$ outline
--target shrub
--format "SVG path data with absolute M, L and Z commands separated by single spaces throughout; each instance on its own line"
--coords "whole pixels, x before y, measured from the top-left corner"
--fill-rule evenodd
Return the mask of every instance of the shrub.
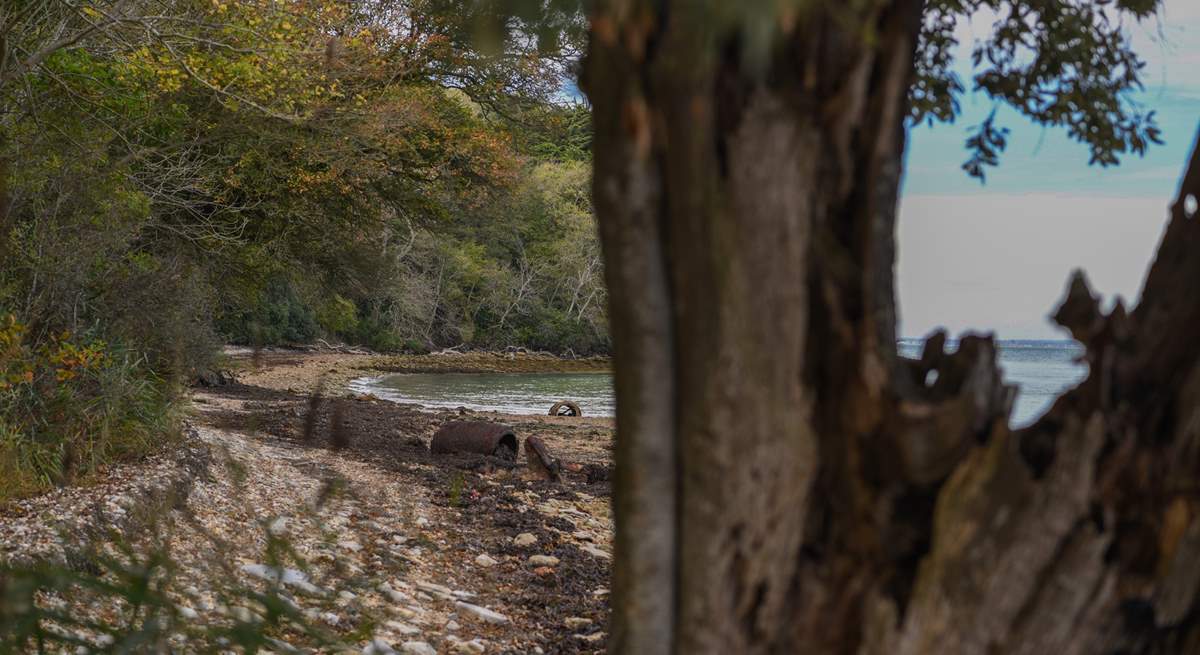
M 316 314 L 300 296 L 292 282 L 282 275 L 269 280 L 257 298 L 251 299 L 250 304 L 229 312 L 219 324 L 220 331 L 234 343 L 257 346 L 308 343 L 317 337 L 319 330 Z
M 344 337 L 354 334 L 358 327 L 357 308 L 353 302 L 335 293 L 332 298 L 323 304 L 316 313 L 316 320 L 328 334 Z
M 360 320 L 354 334 L 348 335 L 352 341 L 378 352 L 396 352 L 406 349 L 406 344 L 393 328 L 382 319 L 370 315 Z
M 93 471 L 106 462 L 143 455 L 168 442 L 163 436 L 173 434 L 174 416 L 169 386 L 150 370 L 144 359 L 122 348 L 93 339 L 76 339 L 67 333 L 58 334 L 37 347 L 28 342 L 26 327 L 10 315 L 0 318 L 0 500 L 35 493 Z

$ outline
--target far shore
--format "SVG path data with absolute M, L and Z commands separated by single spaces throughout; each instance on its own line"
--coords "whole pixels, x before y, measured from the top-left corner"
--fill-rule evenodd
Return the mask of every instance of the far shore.
M 354 380 L 396 373 L 603 373 L 611 371 L 611 359 L 607 357 L 567 358 L 543 353 L 519 352 L 471 351 L 464 352 L 446 351 L 433 354 L 384 354 L 348 349 L 305 349 L 267 348 L 255 352 L 247 348 L 226 347 L 227 365 L 235 374 L 240 383 L 289 393 L 310 394 L 320 389 L 325 394 L 341 394 L 350 392 L 349 384 Z

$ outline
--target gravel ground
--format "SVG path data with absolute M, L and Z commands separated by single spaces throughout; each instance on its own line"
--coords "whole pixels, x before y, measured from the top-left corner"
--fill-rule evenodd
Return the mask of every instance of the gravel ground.
M 97 483 L 15 503 L 0 512 L 0 559 L 46 558 L 67 560 L 80 542 L 101 538 L 111 528 L 164 535 L 179 567 L 172 591 L 196 623 L 219 622 L 248 609 L 230 606 L 220 588 L 232 577 L 251 587 L 281 571 L 268 565 L 271 551 L 283 539 L 297 570 L 283 574 L 284 586 L 300 588 L 293 600 L 310 620 L 367 653 L 601 653 L 605 648 L 612 523 L 608 499 L 612 434 L 612 420 L 428 411 L 344 392 L 346 381 L 383 370 L 535 370 L 527 367 L 602 366 L 596 359 L 558 365 L 538 356 L 451 355 L 384 359 L 369 354 L 271 352 L 232 354 L 239 383 L 194 392 L 193 431 L 184 447 L 164 456 L 106 471 Z M 538 435 L 566 467 L 562 483 L 542 481 L 526 468 L 479 456 L 432 456 L 427 449 L 430 436 L 445 421 L 467 418 L 507 422 L 521 438 Z M 114 608 L 76 608 L 103 617 Z

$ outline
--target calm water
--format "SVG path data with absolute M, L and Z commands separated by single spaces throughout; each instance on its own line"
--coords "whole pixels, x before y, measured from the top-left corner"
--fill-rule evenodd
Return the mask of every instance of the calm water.
M 466 407 L 475 410 L 525 414 L 545 414 L 555 401 L 569 399 L 580 403 L 586 416 L 612 416 L 615 408 L 610 376 L 602 373 L 567 374 L 551 373 L 547 374 L 395 374 L 379 378 L 358 380 L 351 386 L 361 392 L 369 392 L 385 399 L 439 408 Z M 1001 344 L 1000 359 L 1006 379 L 1020 387 L 1013 418 L 1014 425 L 1025 425 L 1045 411 L 1056 396 L 1082 379 L 1087 368 L 1074 362 L 1082 350 L 1075 342 L 1044 341 L 1005 341 Z M 916 340 L 900 340 L 900 352 L 908 356 L 917 356 L 921 342 Z
M 1011 420 L 1014 426 L 1023 426 L 1029 424 L 1047 410 L 1057 396 L 1083 379 L 1087 371 L 1086 365 L 1074 362 L 1083 352 L 1082 346 L 1072 341 L 1035 341 L 1013 340 L 999 342 L 1000 350 L 999 360 L 1006 381 L 1020 387 Z M 904 339 L 899 342 L 900 354 L 918 358 L 923 341 Z
M 355 381 L 350 385 L 356 390 L 373 393 L 380 398 L 402 402 L 415 403 L 429 407 L 448 408 L 466 407 L 473 410 L 496 411 L 518 414 L 546 414 L 554 402 L 571 399 L 579 404 L 585 416 L 613 416 L 615 409 L 611 378 L 607 373 L 549 373 L 543 374 L 509 373 L 479 374 L 435 373 L 431 374 L 395 374 L 373 379 Z

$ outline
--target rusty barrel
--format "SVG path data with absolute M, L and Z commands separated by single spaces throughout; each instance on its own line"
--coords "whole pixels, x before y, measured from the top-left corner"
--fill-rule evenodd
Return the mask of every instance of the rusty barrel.
M 499 456 L 508 459 L 515 459 L 518 449 L 518 440 L 512 428 L 506 425 L 481 421 L 455 421 L 444 424 L 434 435 L 429 448 L 433 454 L 450 453 L 474 453 Z

